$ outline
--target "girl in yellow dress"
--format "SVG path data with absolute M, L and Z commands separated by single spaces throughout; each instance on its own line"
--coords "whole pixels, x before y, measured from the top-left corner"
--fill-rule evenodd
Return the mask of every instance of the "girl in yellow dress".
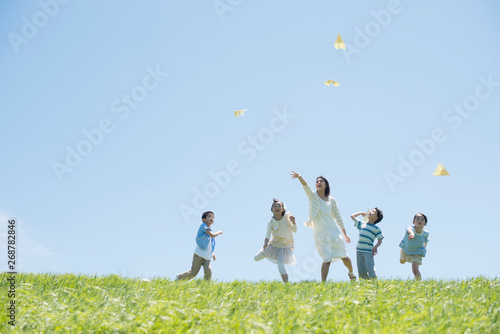
M 288 212 L 286 212 L 286 208 L 283 202 L 273 199 L 273 203 L 271 209 L 273 216 L 268 223 L 266 236 L 263 247 L 261 249 L 254 257 L 255 261 L 259 261 L 265 258 L 278 265 L 278 269 L 282 277 L 284 283 L 288 283 L 288 275 L 284 265 L 293 265 L 297 263 L 293 253 L 294 246 L 293 233 L 297 231 L 297 226 L 295 222 L 295 217 Z M 271 233 L 273 238 L 270 239 Z

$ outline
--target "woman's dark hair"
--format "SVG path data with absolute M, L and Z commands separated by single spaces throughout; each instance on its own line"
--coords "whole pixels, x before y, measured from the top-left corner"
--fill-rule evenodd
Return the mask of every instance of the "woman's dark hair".
M 373 223 L 376 224 L 378 223 L 383 219 L 384 215 L 383 217 L 383 212 L 379 209 L 376 207 L 375 206 L 375 210 L 377 211 L 377 215 L 378 219 Z
M 330 188 L 328 180 L 324 177 L 322 176 L 318 176 L 316 180 L 320 178 L 323 179 L 326 185 L 325 194 L 325 196 L 329 196 L 330 194 Z
M 271 212 L 272 210 L 274 205 L 277 201 L 278 202 L 282 204 L 283 211 L 282 212 L 283 217 L 285 214 L 284 203 L 275 198 L 273 198 L 273 203 L 271 207 Z
M 419 215 L 423 216 L 426 224 L 427 224 L 428 220 L 425 214 L 421 213 L 417 213 L 414 217 L 413 220 L 413 222 L 418 215 Z
M 208 215 L 209 214 L 213 214 L 215 217 L 215 214 L 211 211 L 207 211 L 202 214 L 202 219 L 205 219 Z

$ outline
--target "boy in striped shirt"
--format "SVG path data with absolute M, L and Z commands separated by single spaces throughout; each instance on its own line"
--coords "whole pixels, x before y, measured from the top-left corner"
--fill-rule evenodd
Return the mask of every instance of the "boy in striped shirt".
M 367 214 L 363 212 L 359 212 L 350 216 L 354 222 L 354 226 L 359 229 L 359 239 L 356 247 L 357 253 L 357 265 L 359 278 L 369 279 L 377 279 L 375 268 L 374 257 L 377 253 L 377 249 L 381 244 L 384 237 L 380 229 L 376 224 L 380 222 L 383 218 L 383 214 L 381 210 L 377 208 L 374 208 Z M 356 218 L 356 217 L 360 215 L 364 217 L 366 222 L 364 222 Z M 375 239 L 378 239 L 377 245 L 373 245 Z

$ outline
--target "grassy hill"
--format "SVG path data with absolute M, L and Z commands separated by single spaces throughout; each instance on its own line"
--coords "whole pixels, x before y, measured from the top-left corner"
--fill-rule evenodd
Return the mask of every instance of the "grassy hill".
M 348 282 L 305 282 L 285 284 L 278 282 L 206 282 L 202 281 L 176 282 L 161 278 L 146 281 L 115 276 L 99 276 L 43 274 L 18 274 L 16 278 L 16 327 L 9 325 L 7 316 L 11 298 L 8 297 L 8 274 L 1 274 L 4 288 L 0 298 L 3 311 L 1 317 L 0 332 L 48 333 L 53 332 L 82 333 L 309 333 L 500 333 L 500 280 L 480 277 L 463 281 L 425 280 L 420 282 L 407 280 L 388 280 Z

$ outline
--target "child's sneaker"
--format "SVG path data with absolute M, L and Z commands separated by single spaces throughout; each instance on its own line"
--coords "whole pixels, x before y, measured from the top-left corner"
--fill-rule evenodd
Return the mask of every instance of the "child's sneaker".
M 352 281 L 356 281 L 356 277 L 357 278 L 353 273 L 349 272 L 348 273 L 349 279 Z

